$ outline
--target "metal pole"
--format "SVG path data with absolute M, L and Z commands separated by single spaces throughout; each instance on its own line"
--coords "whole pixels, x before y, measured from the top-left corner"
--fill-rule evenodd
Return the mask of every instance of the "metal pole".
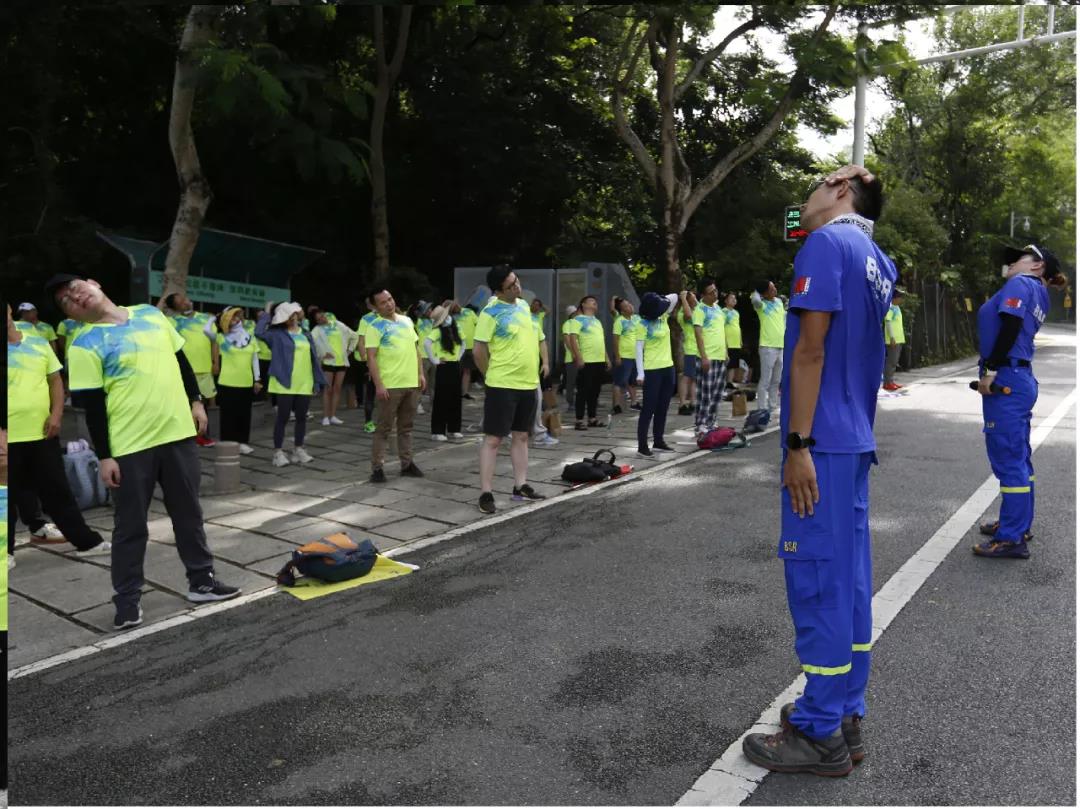
M 866 49 L 860 46 L 856 52 L 856 73 L 854 131 L 852 158 L 853 164 L 860 166 L 864 165 L 865 141 L 865 122 L 867 77 L 864 70 Z M 861 20 L 858 26 L 858 36 L 861 43 L 867 35 L 867 24 Z
M 1055 11 L 1055 5 L 1047 5 L 1048 13 L 1048 20 L 1046 34 L 1048 37 L 1054 33 Z
M 1023 41 L 1024 36 L 1025 18 L 1025 7 L 1023 3 L 1021 3 L 1018 8 L 1018 30 L 1017 41 Z
M 933 56 L 904 63 L 897 63 L 880 68 L 879 72 L 889 68 L 916 65 L 923 65 L 963 58 L 982 55 L 1003 50 L 1014 50 L 1018 48 L 1052 43 L 1076 38 L 1077 31 L 1065 31 L 1050 35 L 1033 37 L 1027 40 L 1006 42 L 993 45 L 974 48 Z
M 1014 238 L 1015 215 L 1015 211 L 1010 211 L 1010 239 Z

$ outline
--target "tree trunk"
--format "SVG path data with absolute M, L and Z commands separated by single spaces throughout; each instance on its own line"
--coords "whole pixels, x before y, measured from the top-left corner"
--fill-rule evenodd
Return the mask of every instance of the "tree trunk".
M 373 8 L 374 28 L 374 41 L 376 53 L 376 82 L 370 134 L 372 198 L 371 209 L 374 247 L 374 273 L 376 278 L 386 278 L 390 272 L 390 240 L 384 148 L 385 121 L 392 89 L 401 71 L 407 42 L 412 10 L 412 5 L 402 6 L 395 49 L 390 63 L 386 62 L 386 36 L 382 6 L 376 4 Z
M 165 269 L 162 299 L 173 293 L 185 292 L 190 260 L 198 240 L 200 229 L 213 195 L 209 184 L 202 172 L 192 131 L 191 118 L 195 97 L 197 73 L 196 50 L 209 44 L 217 18 L 225 7 L 212 5 L 192 5 L 186 22 L 177 54 L 169 122 L 169 141 L 180 188 L 180 202 L 170 237 Z

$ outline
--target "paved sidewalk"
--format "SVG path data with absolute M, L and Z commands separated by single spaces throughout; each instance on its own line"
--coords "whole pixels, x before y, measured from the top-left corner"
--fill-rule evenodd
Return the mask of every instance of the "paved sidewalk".
M 267 406 L 257 407 L 251 440 L 256 453 L 241 458 L 244 491 L 222 496 L 214 496 L 214 448 L 201 449 L 203 508 L 209 544 L 216 557 L 219 578 L 250 593 L 275 586 L 273 577 L 296 546 L 340 530 L 357 539 L 368 537 L 383 551 L 485 519 L 475 504 L 479 495 L 478 450 L 481 438 L 476 429 L 482 410 L 482 393 L 474 388 L 474 401 L 464 401 L 465 440 L 438 443 L 430 438 L 430 416 L 418 416 L 414 436 L 415 460 L 427 476 L 423 479 L 400 478 L 394 444 L 390 447 L 387 484 L 369 484 L 371 435 L 363 432 L 361 410 L 342 411 L 344 426 L 322 427 L 319 403 L 309 423 L 306 446 L 316 460 L 305 466 L 272 467 L 272 424 Z M 9 669 L 96 642 L 112 632 L 113 611 L 108 557 L 74 558 L 67 544 L 45 548 L 29 545 L 27 531 L 20 527 L 16 537 L 16 567 L 9 575 L 10 599 Z M 619 462 L 633 464 L 639 471 L 672 458 L 666 453 L 649 460 L 636 457 L 636 410 L 612 417 L 610 426 L 577 432 L 560 396 L 565 426 L 559 444 L 549 449 L 529 448 L 529 481 L 537 491 L 552 498 L 568 490 L 559 479 L 563 466 L 601 449 L 613 449 Z M 185 600 L 186 582 L 159 490 L 151 505 L 150 538 L 145 569 L 147 583 L 142 600 L 145 625 L 187 612 L 195 607 Z M 697 451 L 691 434 L 693 416 L 677 416 L 677 400 L 672 400 L 666 438 L 679 454 Z M 498 514 L 521 506 L 510 500 L 513 478 L 505 444 L 496 469 L 495 491 Z M 85 511 L 87 521 L 109 537 L 113 525 L 111 507 Z M 611 400 L 610 387 L 604 387 L 600 401 L 600 419 L 607 422 Z M 720 423 L 740 427 L 743 418 L 730 419 L 731 403 L 721 403 Z M 286 448 L 291 447 L 291 423 L 286 436 Z

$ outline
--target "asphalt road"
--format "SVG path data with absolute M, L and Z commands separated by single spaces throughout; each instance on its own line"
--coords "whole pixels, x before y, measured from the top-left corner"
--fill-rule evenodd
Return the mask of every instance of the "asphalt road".
M 798 673 L 780 563 L 776 558 L 779 443 L 774 435 L 742 451 L 718 453 L 405 556 L 423 568 L 411 576 L 303 603 L 282 594 L 8 684 L 12 804 L 673 804 Z M 869 757 L 848 779 L 769 775 L 749 804 L 1075 804 L 1075 408 L 1035 455 L 1040 498 L 1030 561 L 976 560 L 962 541 L 897 618 L 875 647 L 865 734 Z M 981 440 L 977 398 L 960 381 L 943 379 L 921 385 L 878 409 L 879 465 L 871 477 L 876 590 L 990 475 Z M 1047 416 L 1075 384 L 1074 346 L 1041 348 L 1035 372 L 1045 378 L 1036 418 Z

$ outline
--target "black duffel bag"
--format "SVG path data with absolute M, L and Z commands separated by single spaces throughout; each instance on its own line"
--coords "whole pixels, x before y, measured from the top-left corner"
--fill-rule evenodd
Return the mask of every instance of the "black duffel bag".
M 614 463 L 615 459 L 614 453 L 610 450 L 599 450 L 590 458 L 584 458 L 581 462 L 565 465 L 562 474 L 562 479 L 572 483 L 598 482 L 622 475 L 622 469 Z M 604 460 L 600 457 L 606 453 L 610 460 Z

